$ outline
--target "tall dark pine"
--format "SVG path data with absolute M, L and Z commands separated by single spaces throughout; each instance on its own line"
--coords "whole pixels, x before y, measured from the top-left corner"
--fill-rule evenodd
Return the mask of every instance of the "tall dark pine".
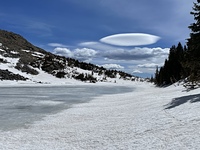
M 191 13 L 194 17 L 195 22 L 190 25 L 189 28 L 190 30 L 191 28 L 190 38 L 188 40 L 187 44 L 188 48 L 186 58 L 187 63 L 187 68 L 189 68 L 189 73 L 191 78 L 189 79 L 194 80 L 200 80 L 200 0 L 197 0 L 196 4 L 195 2 L 194 4 L 193 11 Z
M 155 84 L 159 86 L 164 86 L 169 85 L 180 80 L 184 75 L 184 73 L 183 75 L 184 69 L 182 63 L 184 55 L 184 51 L 182 46 L 180 42 L 176 48 L 176 46 L 172 46 L 170 49 L 169 55 L 168 59 L 165 60 L 164 66 L 159 69 L 161 70 L 156 69 L 155 80 Z

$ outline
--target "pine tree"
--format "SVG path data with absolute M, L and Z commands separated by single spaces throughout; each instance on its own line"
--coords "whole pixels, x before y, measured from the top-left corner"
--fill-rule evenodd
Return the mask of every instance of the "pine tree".
M 160 68 L 160 70 L 157 68 L 155 76 L 155 84 L 159 86 L 170 84 L 184 78 L 189 77 L 190 81 L 200 81 L 200 0 L 196 0 L 198 1 L 194 4 L 193 10 L 191 13 L 194 17 L 195 22 L 190 25 L 189 28 L 191 30 L 190 37 L 187 42 L 187 46 L 182 47 L 181 43 L 180 42 L 176 48 L 176 46 L 172 46 L 170 50 L 169 56 L 167 60 L 165 60 L 164 66 Z
M 156 85 L 159 85 L 159 70 L 157 65 L 155 75 L 155 81 L 154 81 Z
M 186 67 L 187 68 L 189 68 L 190 80 L 194 81 L 195 80 L 200 80 L 200 0 L 197 0 L 196 4 L 195 2 L 194 4 L 193 11 L 191 13 L 194 17 L 195 22 L 190 25 L 189 28 L 191 30 L 190 37 L 188 40 L 187 44 L 188 48 L 186 56 L 186 62 L 187 60 Z
M 184 51 L 182 46 L 180 42 L 176 48 L 176 46 L 172 46 L 170 49 L 170 51 L 168 59 L 165 60 L 164 66 L 159 69 L 161 70 L 156 69 L 155 80 L 155 84 L 159 86 L 164 86 L 169 85 L 179 80 L 183 77 L 183 73 L 184 71 L 182 63 L 184 59 Z

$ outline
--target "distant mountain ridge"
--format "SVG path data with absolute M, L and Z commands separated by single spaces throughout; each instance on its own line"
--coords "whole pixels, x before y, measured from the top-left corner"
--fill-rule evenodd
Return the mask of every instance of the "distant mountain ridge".
M 121 71 L 113 70 L 108 70 L 102 67 L 97 66 L 93 64 L 83 62 L 79 62 L 79 61 L 71 58 L 67 58 L 62 56 L 55 55 L 40 48 L 33 45 L 20 35 L 15 33 L 6 31 L 4 30 L 0 30 L 0 80 L 35 80 L 35 82 L 43 82 L 38 75 L 42 74 L 46 74 L 51 75 L 56 78 L 63 79 L 74 79 L 87 82 L 99 82 L 114 81 L 114 79 L 135 80 L 136 78 L 129 74 Z

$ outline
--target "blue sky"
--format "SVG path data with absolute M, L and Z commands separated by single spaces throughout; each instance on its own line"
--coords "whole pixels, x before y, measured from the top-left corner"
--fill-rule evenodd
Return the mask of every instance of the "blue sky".
M 12 1 L 9 0 L 1 2 L 0 9 L 0 28 L 17 33 L 23 36 L 29 41 L 35 45 L 56 54 L 74 58 L 99 65 L 109 68 L 117 69 L 140 76 L 149 76 L 155 72 L 155 66 L 161 66 L 168 55 L 168 50 L 173 45 L 177 45 L 179 41 L 184 45 L 189 35 L 190 31 L 188 27 L 194 20 L 190 13 L 193 6 L 193 1 L 183 0 L 127 0 L 33 0 L 35 1 L 22 0 Z

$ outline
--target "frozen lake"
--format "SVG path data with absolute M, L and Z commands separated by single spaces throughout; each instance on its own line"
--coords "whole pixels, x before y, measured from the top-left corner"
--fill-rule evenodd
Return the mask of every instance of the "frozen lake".
M 53 86 L 52 87 L 48 86 L 40 87 L 42 86 L 34 87 L 0 87 L 0 130 L 10 130 L 22 127 L 26 128 L 30 124 L 36 121 L 49 114 L 56 113 L 62 110 L 69 108 L 74 104 L 79 103 L 86 102 L 90 100 L 95 97 L 106 94 L 114 94 L 130 92 L 134 90 L 127 87 L 119 86 L 115 86 L 111 87 L 107 86 L 79 86 Z

